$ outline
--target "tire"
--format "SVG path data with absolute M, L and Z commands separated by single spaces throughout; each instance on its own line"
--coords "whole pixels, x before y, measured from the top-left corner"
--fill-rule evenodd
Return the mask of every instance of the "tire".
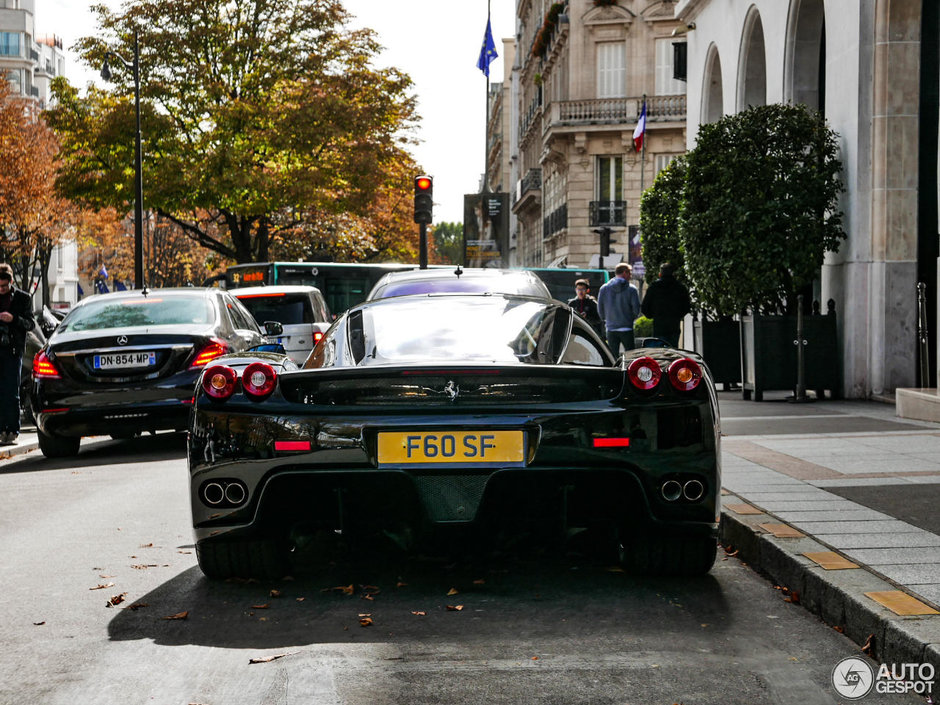
M 196 557 L 201 570 L 210 579 L 244 578 L 277 579 L 286 575 L 287 564 L 286 555 L 281 544 L 273 540 L 247 540 L 237 541 L 204 542 L 196 545 Z
M 620 560 L 623 567 L 629 572 L 637 574 L 656 575 L 691 576 L 703 575 L 709 572 L 715 560 L 717 551 L 717 539 L 702 537 L 638 537 L 623 541 L 620 545 Z
M 73 457 L 77 455 L 80 447 L 81 437 L 67 437 L 63 436 L 49 435 L 37 429 L 38 441 L 39 447 L 43 455 L 48 458 L 58 458 Z

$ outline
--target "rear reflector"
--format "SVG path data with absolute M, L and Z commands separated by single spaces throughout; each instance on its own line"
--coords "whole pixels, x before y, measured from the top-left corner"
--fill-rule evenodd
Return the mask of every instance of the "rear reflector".
M 275 451 L 309 451 L 311 448 L 311 443 L 308 441 L 275 441 Z
M 70 408 L 64 407 L 66 408 L 47 408 L 42 410 L 42 413 L 50 414 L 53 413 L 61 413 L 68 412 Z
M 593 445 L 595 448 L 616 447 L 629 447 L 630 443 L 629 437 L 623 438 L 597 438 L 593 439 Z

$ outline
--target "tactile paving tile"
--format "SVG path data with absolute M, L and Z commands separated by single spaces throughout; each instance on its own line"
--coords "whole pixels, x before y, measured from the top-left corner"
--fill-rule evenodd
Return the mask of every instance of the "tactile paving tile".
M 857 564 L 853 563 L 837 553 L 831 552 L 811 552 L 803 553 L 803 555 L 816 563 L 826 570 L 839 570 L 860 568 Z
M 803 537 L 806 535 L 788 524 L 770 523 L 762 523 L 759 526 L 778 538 L 798 538 Z
M 940 613 L 919 600 L 899 590 L 893 591 L 869 592 L 863 593 L 868 597 L 879 603 L 898 615 L 904 616 L 923 615 L 936 615 Z
M 728 509 L 740 515 L 753 515 L 762 514 L 763 512 L 750 504 L 742 503 L 740 504 L 729 504 L 723 505 Z

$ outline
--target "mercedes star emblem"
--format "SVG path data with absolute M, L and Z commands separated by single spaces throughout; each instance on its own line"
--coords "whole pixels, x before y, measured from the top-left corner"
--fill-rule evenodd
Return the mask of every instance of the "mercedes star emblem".
M 122 335 L 117 338 L 117 343 L 120 345 L 125 345 L 128 343 L 128 339 L 126 335 Z

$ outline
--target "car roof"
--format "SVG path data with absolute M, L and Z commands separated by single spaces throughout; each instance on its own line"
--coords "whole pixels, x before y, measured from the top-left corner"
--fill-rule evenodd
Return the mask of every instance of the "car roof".
M 294 293 L 321 293 L 319 289 L 315 287 L 307 285 L 274 285 L 272 286 L 242 287 L 228 289 L 229 293 L 237 297 L 249 295 L 268 294 L 272 295 Z
M 498 293 L 500 280 L 523 280 L 534 289 L 540 292 L 539 297 L 551 299 L 551 294 L 544 282 L 534 273 L 526 270 L 491 268 L 463 268 L 458 266 L 454 268 L 420 269 L 388 273 L 379 279 L 368 295 L 370 301 L 373 293 L 391 286 L 409 282 L 445 282 L 449 280 L 458 281 L 492 281 L 494 288 Z M 402 295 L 422 295 L 426 292 Z
M 168 296 L 201 295 L 207 297 L 217 296 L 222 290 L 210 287 L 168 287 L 166 288 L 148 288 L 144 290 L 137 289 L 88 295 L 83 297 L 73 308 L 94 301 L 109 299 L 117 300 L 122 299 L 147 298 L 157 296 Z

